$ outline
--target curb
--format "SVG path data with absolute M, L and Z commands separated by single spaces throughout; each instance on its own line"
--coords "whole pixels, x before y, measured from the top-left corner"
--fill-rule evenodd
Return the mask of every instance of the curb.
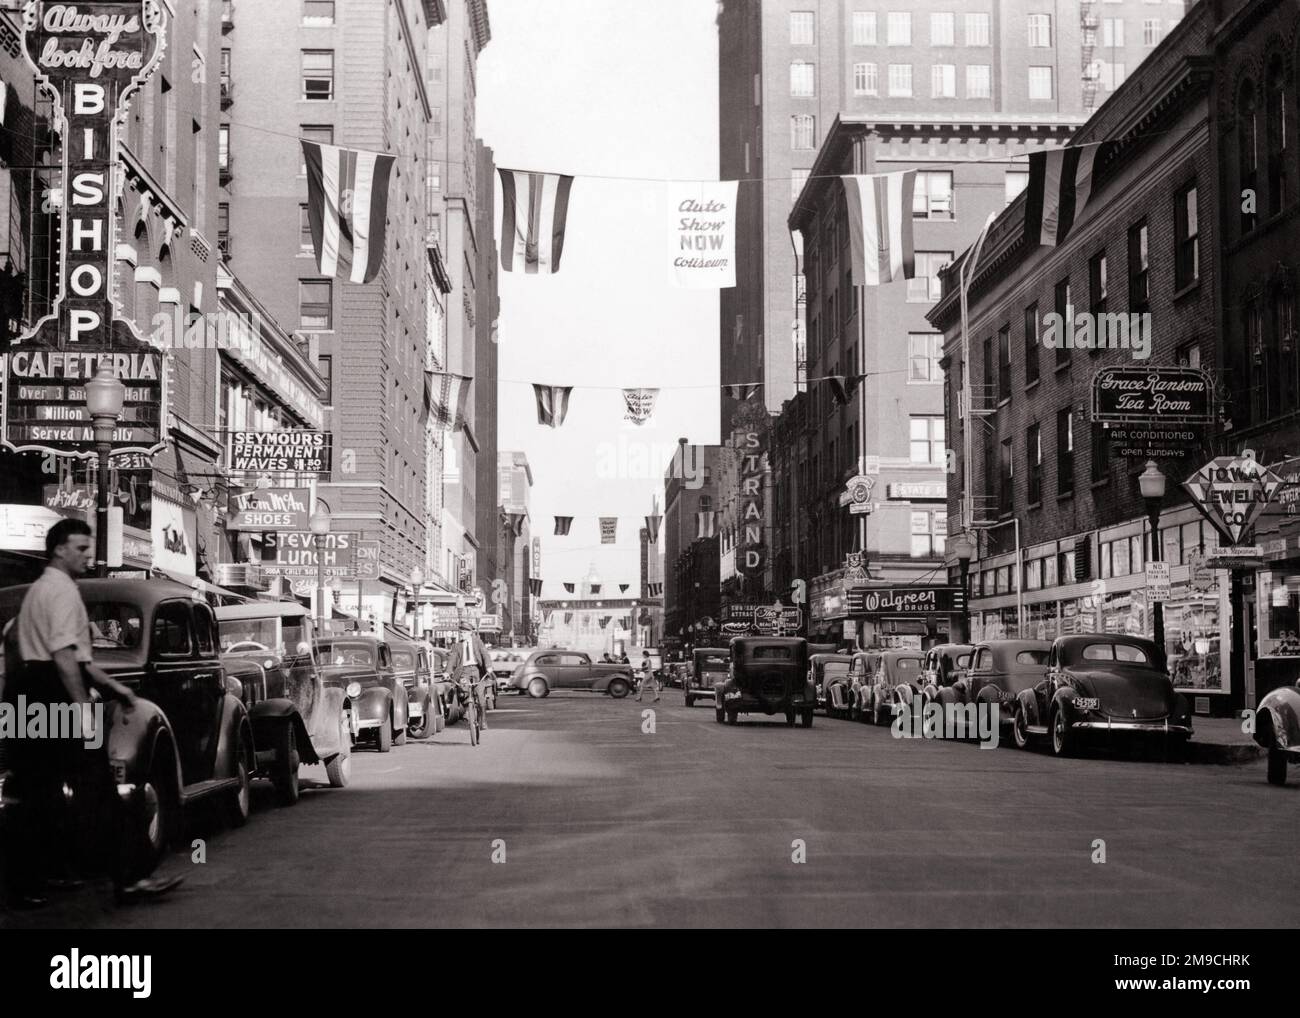
M 1266 757 L 1266 751 L 1255 743 L 1198 743 L 1194 736 L 1187 744 L 1187 763 L 1199 764 L 1235 765 L 1253 762 Z

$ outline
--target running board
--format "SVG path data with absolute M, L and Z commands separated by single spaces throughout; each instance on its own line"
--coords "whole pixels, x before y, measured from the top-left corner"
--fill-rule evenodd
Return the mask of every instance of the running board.
M 234 789 L 239 786 L 240 780 L 236 777 L 218 779 L 209 779 L 186 786 L 181 795 L 182 805 L 187 805 L 197 800 L 220 792 Z

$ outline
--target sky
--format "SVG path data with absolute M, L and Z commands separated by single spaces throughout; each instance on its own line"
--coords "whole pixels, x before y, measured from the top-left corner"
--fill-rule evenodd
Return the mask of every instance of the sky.
M 700 444 L 718 443 L 719 368 L 718 291 L 681 289 L 668 283 L 667 180 L 716 180 L 718 163 L 717 33 L 715 0 L 488 0 L 492 38 L 478 61 L 477 129 L 501 168 L 574 174 L 561 267 L 554 275 L 500 272 L 498 449 L 525 451 L 534 476 L 530 510 L 532 533 L 542 535 L 543 598 L 564 597 L 563 582 L 580 582 L 593 565 L 610 594 L 623 582 L 639 590 L 639 531 L 656 495 L 662 512 L 663 475 L 680 436 Z M 565 424 L 553 430 L 537 423 L 532 383 L 574 386 Z M 662 387 L 653 418 L 640 428 L 624 420 L 621 387 Z M 618 516 L 617 544 L 600 545 L 599 516 Z M 574 516 L 569 537 L 553 537 L 554 515 Z M 501 214 L 499 185 L 496 196 L 497 238 Z

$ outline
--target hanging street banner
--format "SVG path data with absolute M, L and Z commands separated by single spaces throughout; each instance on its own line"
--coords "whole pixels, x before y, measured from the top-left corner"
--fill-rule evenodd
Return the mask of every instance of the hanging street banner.
M 670 182 L 668 187 L 669 280 L 680 288 L 729 288 L 735 286 L 736 205 L 738 181 L 711 182 Z
M 267 432 L 245 431 L 234 431 L 231 438 L 231 470 L 257 473 L 282 472 L 328 473 L 330 469 L 330 434 L 322 431 L 284 430 Z
M 310 524 L 310 488 L 261 488 L 249 489 L 233 488 L 229 494 L 228 508 L 230 519 L 227 525 L 229 530 L 244 531 L 306 531 Z
M 350 532 L 330 533 L 319 537 L 309 532 L 268 532 L 262 551 L 262 570 L 265 575 L 298 578 L 314 577 L 318 575 L 318 553 L 325 577 L 353 577 L 356 564 L 358 535 Z
M 122 180 L 118 164 L 118 132 L 125 121 L 128 99 L 152 74 L 165 47 L 165 11 L 157 0 L 129 0 L 74 4 L 29 0 L 22 9 L 22 50 L 43 94 L 53 99 L 52 126 L 61 139 L 61 186 L 57 195 L 59 214 L 59 291 L 51 311 L 7 349 L 0 372 L 0 441 L 9 448 L 83 457 L 93 454 L 93 430 L 85 406 L 85 385 L 104 364 L 126 385 L 125 405 L 112 434 L 113 452 L 155 453 L 165 446 L 166 396 L 165 354 L 140 335 L 132 321 L 117 317 L 114 272 L 117 237 L 114 212 Z M 35 197 L 44 205 L 55 199 L 49 194 Z
M 645 424 L 653 414 L 659 392 L 659 388 L 626 388 L 622 390 L 626 406 L 624 418 L 639 426 Z
M 617 517 L 600 517 L 599 521 L 601 540 L 601 544 L 612 544 L 616 543 L 616 537 Z
M 1258 518 L 1282 485 L 1282 480 L 1273 471 L 1261 465 L 1251 456 L 1220 456 L 1211 461 L 1191 476 L 1183 485 L 1200 511 L 1234 546 L 1242 545 Z
M 1178 366 L 1122 366 L 1103 368 L 1094 375 L 1092 390 L 1092 421 L 1100 423 L 1151 425 L 1206 425 L 1214 422 L 1213 387 L 1209 376 L 1200 369 Z

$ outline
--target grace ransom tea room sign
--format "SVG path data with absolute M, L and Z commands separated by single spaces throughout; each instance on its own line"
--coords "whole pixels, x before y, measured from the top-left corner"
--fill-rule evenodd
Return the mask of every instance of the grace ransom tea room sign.
M 43 93 L 52 98 L 52 125 L 61 139 L 61 165 L 66 199 L 60 203 L 59 293 L 52 311 L 5 352 L 0 399 L 3 443 L 11 448 L 80 456 L 93 455 L 93 431 L 85 406 L 85 385 L 105 363 L 126 386 L 125 406 L 111 440 L 115 452 L 154 453 L 165 443 L 166 372 L 163 353 L 139 335 L 133 322 L 119 317 L 113 300 L 118 129 L 125 121 L 128 98 L 149 78 L 165 46 L 165 15 L 157 0 L 71 4 L 31 0 L 22 7 L 24 52 Z
M 1178 366 L 1124 367 L 1102 368 L 1093 378 L 1091 420 L 1105 428 L 1111 454 L 1127 458 L 1180 458 L 1199 446 L 1204 426 L 1213 423 L 1215 419 L 1212 382 L 1206 373 L 1196 368 Z

